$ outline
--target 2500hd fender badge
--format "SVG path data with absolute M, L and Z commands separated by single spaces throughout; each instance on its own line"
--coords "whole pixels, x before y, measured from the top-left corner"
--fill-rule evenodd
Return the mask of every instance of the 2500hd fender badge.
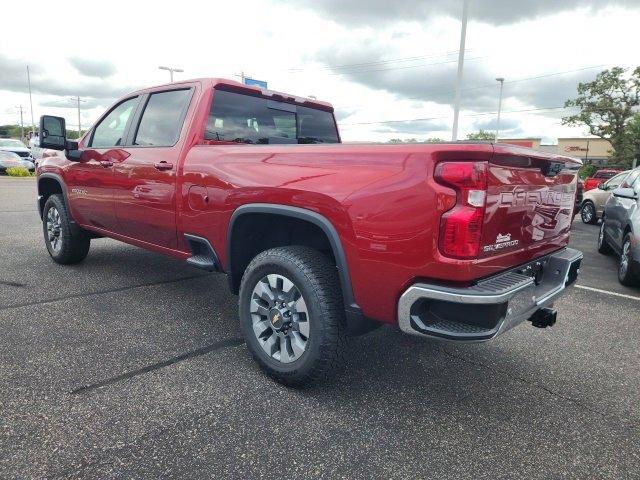
M 519 240 L 511 240 L 511 233 L 503 234 L 499 233 L 496 238 L 495 244 L 491 245 L 487 245 L 483 247 L 483 252 L 492 252 L 516 246 L 519 244 Z
M 87 195 L 87 191 L 85 189 L 77 188 L 72 188 L 71 191 L 73 194 L 80 195 Z

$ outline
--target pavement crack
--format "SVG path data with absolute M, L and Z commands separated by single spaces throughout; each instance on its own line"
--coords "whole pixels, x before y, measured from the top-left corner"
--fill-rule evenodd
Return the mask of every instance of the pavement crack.
M 72 299 L 83 298 L 98 295 L 121 292 L 135 289 L 168 284 L 200 278 L 208 276 L 210 274 L 201 274 L 199 275 L 195 275 L 156 282 L 152 282 L 109 289 L 91 292 L 88 292 L 73 294 L 30 302 L 26 302 L 22 303 L 4 306 L 0 306 L 0 312 L 2 311 L 26 307 L 28 306 L 41 305 Z
M 72 395 L 76 395 L 86 393 L 90 391 L 110 385 L 141 375 L 170 366 L 179 362 L 194 358 L 224 348 L 242 344 L 244 340 L 240 338 L 233 338 L 220 341 L 192 351 L 187 352 L 160 362 L 159 362 L 110 378 L 91 384 L 85 385 L 68 392 Z
M 493 368 L 488 365 L 481 362 L 473 361 L 449 351 L 444 345 L 442 348 L 444 354 L 468 364 L 501 374 L 507 377 L 525 384 L 532 387 L 540 389 L 555 397 L 572 403 L 591 413 L 598 415 L 606 419 L 616 418 L 616 420 L 621 420 L 607 413 L 594 409 L 572 397 L 564 395 L 538 383 L 530 381 L 522 377 L 517 376 L 496 368 Z M 639 427 L 635 422 L 629 421 L 629 426 L 635 429 Z

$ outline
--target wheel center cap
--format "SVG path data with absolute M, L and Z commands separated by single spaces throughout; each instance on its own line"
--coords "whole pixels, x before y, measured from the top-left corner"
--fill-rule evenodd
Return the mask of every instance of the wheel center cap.
M 271 324 L 275 329 L 280 330 L 284 325 L 285 321 L 283 313 L 277 308 L 272 308 L 269 312 L 269 319 Z

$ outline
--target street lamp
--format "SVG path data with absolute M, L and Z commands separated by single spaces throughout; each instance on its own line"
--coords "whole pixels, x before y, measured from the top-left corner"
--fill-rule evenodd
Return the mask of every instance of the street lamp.
M 460 45 L 458 53 L 458 64 L 455 88 L 454 105 L 454 113 L 452 133 L 452 140 L 457 141 L 461 95 L 463 72 L 465 49 L 467 24 L 469 3 L 469 0 L 463 0 L 463 7 L 461 27 Z
M 503 93 L 503 87 L 505 79 L 503 77 L 499 77 L 495 79 L 500 83 L 499 103 L 498 107 L 497 120 L 495 136 L 495 143 L 499 142 L 498 141 L 500 126 L 501 113 Z
M 169 71 L 170 75 L 170 80 L 172 84 L 173 82 L 173 73 L 176 72 L 180 73 L 184 72 L 184 70 L 177 68 L 162 66 L 157 67 L 162 70 L 166 70 Z

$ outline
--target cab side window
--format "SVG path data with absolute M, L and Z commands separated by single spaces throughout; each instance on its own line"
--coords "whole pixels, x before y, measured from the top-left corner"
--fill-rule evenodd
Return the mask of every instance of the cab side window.
M 89 147 L 96 148 L 116 147 L 122 145 L 126 126 L 133 113 L 138 102 L 138 97 L 133 97 L 122 102 L 112 109 L 109 113 L 95 128 L 90 141 Z
M 192 89 L 182 89 L 150 94 L 134 140 L 134 145 L 145 146 L 173 146 L 178 141 L 185 117 L 191 99 Z

